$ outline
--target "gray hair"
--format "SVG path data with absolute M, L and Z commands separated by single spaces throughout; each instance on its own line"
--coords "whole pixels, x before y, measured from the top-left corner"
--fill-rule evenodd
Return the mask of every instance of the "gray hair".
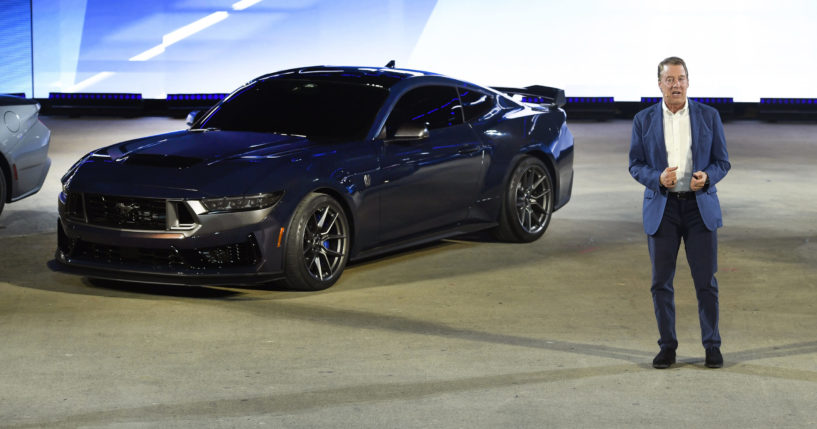
M 682 65 L 685 71 L 687 78 L 689 77 L 687 67 L 683 59 L 676 57 L 669 57 L 661 61 L 658 65 L 658 76 L 659 82 L 661 78 L 661 74 L 665 65 Z

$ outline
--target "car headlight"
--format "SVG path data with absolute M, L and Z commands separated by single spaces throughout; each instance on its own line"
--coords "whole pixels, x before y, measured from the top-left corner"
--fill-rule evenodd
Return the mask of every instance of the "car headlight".
M 92 157 L 95 151 L 87 154 L 82 157 L 73 164 L 66 172 L 60 180 L 64 182 L 67 181 L 70 176 L 73 175 L 80 165 Z
M 62 187 L 60 195 L 60 199 L 67 198 L 67 197 L 69 193 L 68 184 L 70 183 L 67 181 L 62 183 Z
M 276 204 L 284 196 L 284 191 L 272 193 L 264 193 L 253 195 L 249 195 L 229 197 L 211 198 L 202 199 L 200 202 L 204 209 L 211 213 L 218 212 L 228 212 L 254 210 L 270 207 Z

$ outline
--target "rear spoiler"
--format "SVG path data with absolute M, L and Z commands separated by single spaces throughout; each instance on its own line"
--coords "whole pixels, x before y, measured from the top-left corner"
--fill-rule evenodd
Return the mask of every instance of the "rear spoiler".
M 495 87 L 491 88 L 498 91 L 512 96 L 517 95 L 522 96 L 522 102 L 542 104 L 549 104 L 553 106 L 563 107 L 566 102 L 565 93 L 563 89 L 549 87 L 538 85 L 534 85 L 523 88 Z

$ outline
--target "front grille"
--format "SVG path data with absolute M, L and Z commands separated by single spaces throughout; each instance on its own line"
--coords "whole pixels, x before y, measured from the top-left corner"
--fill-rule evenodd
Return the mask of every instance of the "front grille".
M 178 270 L 182 269 L 197 270 L 218 269 L 236 267 L 247 267 L 256 265 L 261 257 L 256 239 L 251 233 L 244 242 L 200 249 L 177 249 L 172 246 L 159 249 L 153 249 L 99 244 L 78 239 L 69 239 L 59 227 L 58 244 L 61 251 L 72 261 L 100 263 L 116 267 L 157 270 Z
M 123 197 L 94 194 L 84 194 L 84 204 L 88 223 L 94 225 L 117 228 L 151 230 L 166 230 L 167 224 L 166 203 L 164 199 L 158 199 Z
M 84 214 L 84 210 L 82 198 L 82 194 L 74 193 L 68 193 L 66 200 L 66 210 L 67 216 L 75 220 L 84 221 L 85 217 Z
M 258 246 L 253 235 L 251 234 L 245 242 L 196 250 L 185 256 L 191 268 L 222 268 L 234 266 L 251 266 L 256 264 L 260 257 Z
M 174 230 L 186 230 L 193 229 L 196 225 L 196 218 L 185 201 L 150 198 L 121 197 L 97 194 L 88 194 L 69 192 L 66 196 L 65 216 L 71 220 L 92 225 L 112 228 L 155 231 Z
M 83 260 L 116 265 L 135 265 L 153 268 L 164 267 L 180 267 L 184 264 L 177 251 L 173 249 L 147 249 L 119 246 L 114 246 L 98 244 L 81 240 L 77 240 L 74 244 L 73 248 L 69 255 L 71 259 Z

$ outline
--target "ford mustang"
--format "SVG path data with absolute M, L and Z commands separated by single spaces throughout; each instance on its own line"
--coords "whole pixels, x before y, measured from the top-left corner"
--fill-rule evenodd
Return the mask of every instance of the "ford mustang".
M 573 137 L 566 125 L 564 90 L 541 86 L 522 88 L 489 88 L 432 73 L 386 67 L 339 67 L 317 66 L 275 72 L 254 79 L 190 121 L 190 129 L 113 144 L 83 156 L 62 178 L 56 259 L 64 269 L 84 276 L 138 282 L 193 285 L 249 285 L 281 280 L 291 289 L 318 290 L 334 285 L 349 261 L 480 230 L 492 229 L 499 240 L 530 243 L 543 235 L 554 212 L 570 200 L 573 178 Z
M 33 195 L 41 189 L 50 167 L 51 162 L 47 155 L 50 141 L 50 131 L 39 119 L 40 105 L 35 101 L 8 95 L 0 95 L 0 213 L 2 213 L 5 204 Z

